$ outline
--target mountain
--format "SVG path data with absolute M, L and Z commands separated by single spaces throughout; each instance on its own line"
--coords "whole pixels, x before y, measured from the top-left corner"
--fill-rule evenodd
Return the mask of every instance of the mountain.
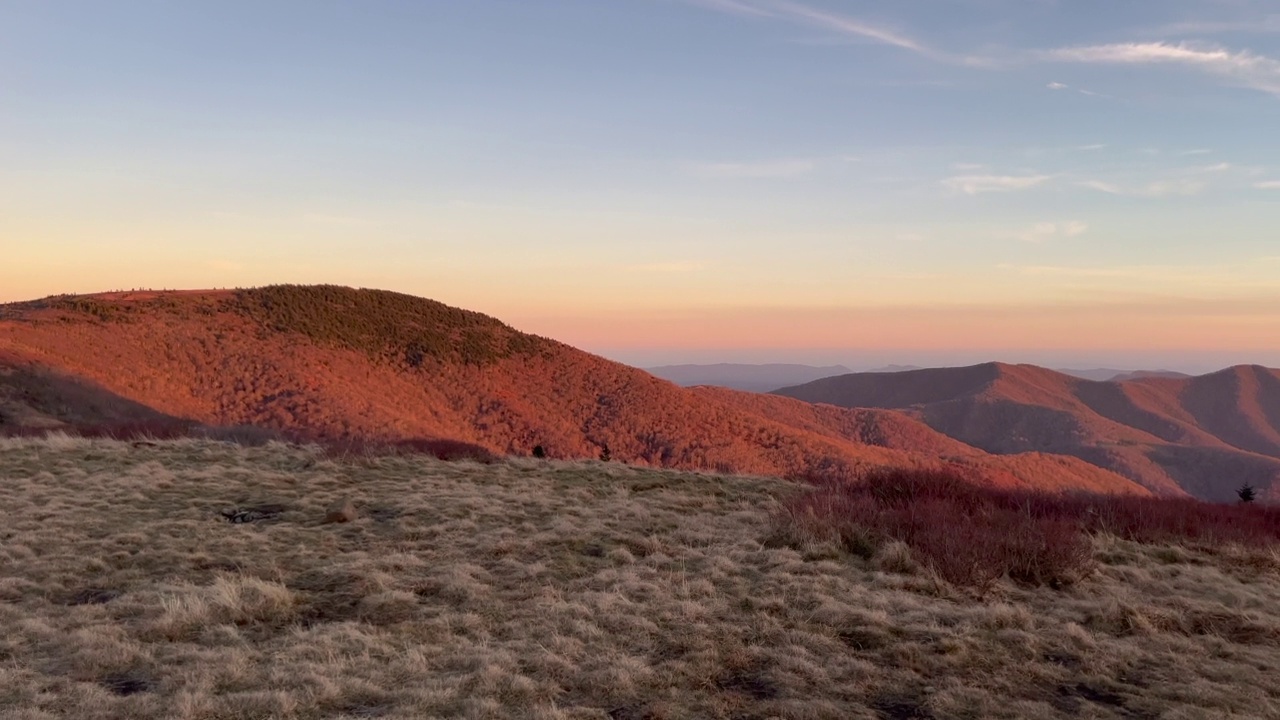
M 933 369 L 896 373 L 861 373 L 834 377 L 776 391 L 777 395 L 843 407 L 898 409 L 948 436 L 992 453 L 1020 453 L 1035 451 L 1073 456 L 1128 477 L 1156 493 L 1174 495 L 1185 493 L 1210 500 L 1232 500 L 1236 489 L 1246 482 L 1258 488 L 1262 497 L 1280 500 L 1280 371 L 1254 366 L 1241 366 L 1198 377 L 1145 377 L 1109 382 L 1090 381 L 1034 366 L 989 363 L 970 367 Z
M 905 365 L 892 364 L 863 371 L 866 372 L 901 372 L 922 369 L 920 366 L 912 365 Z
M 1098 381 L 1122 381 L 1150 377 L 1163 377 L 1186 378 L 1191 376 L 1184 373 L 1167 370 L 1139 370 L 1131 371 L 1102 368 L 1094 369 L 1058 369 L 1057 372 L 1084 379 Z
M 1055 370 L 1057 372 L 1079 378 L 1096 381 L 1110 381 L 1120 376 L 1126 375 L 1129 371 L 1111 368 L 1076 369 L 1072 368 L 1060 368 Z
M 1137 379 L 1152 378 L 1170 378 L 1183 379 L 1192 377 L 1191 375 L 1181 372 L 1166 370 L 1156 370 L 1152 371 L 1144 370 L 1139 370 L 1128 372 L 1120 373 L 1108 379 L 1113 382 L 1120 382 Z
M 1077 459 L 1031 452 L 1005 457 L 988 453 L 938 433 L 912 417 L 890 410 L 820 407 L 792 399 L 709 387 L 688 389 L 545 338 L 523 334 L 491 317 L 408 295 L 328 286 L 278 286 L 246 290 L 60 296 L 0 307 L 0 431 L 20 431 L 25 427 L 115 423 L 127 420 L 265 427 L 308 438 L 388 440 L 447 439 L 476 444 L 499 453 L 526 455 L 538 444 L 553 458 L 598 457 L 606 447 L 615 460 L 657 466 L 777 475 L 816 473 L 842 475 L 870 465 L 933 466 L 945 461 L 966 466 L 993 484 L 1059 489 L 1082 488 L 1110 492 L 1146 492 L 1130 480 Z
M 820 378 L 851 373 L 851 369 L 841 365 L 821 367 L 798 364 L 743 364 L 722 363 L 705 365 L 693 364 L 670 365 L 647 368 L 648 372 L 658 377 L 686 387 L 697 386 L 717 386 L 753 392 L 766 392 L 783 387 L 805 383 Z

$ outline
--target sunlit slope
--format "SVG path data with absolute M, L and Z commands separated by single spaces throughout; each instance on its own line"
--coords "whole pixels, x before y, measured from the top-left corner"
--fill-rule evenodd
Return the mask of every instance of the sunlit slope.
M 521 333 L 491 317 L 400 294 L 335 287 L 281 286 L 235 292 L 141 293 L 56 298 L 5 307 L 0 319 L 0 349 L 44 373 L 56 372 L 166 415 L 217 425 L 258 425 L 316 438 L 406 439 L 445 438 L 476 443 L 500 453 L 527 454 L 539 444 L 553 457 L 599 457 L 606 449 L 617 460 L 662 466 L 785 475 L 814 472 L 846 473 L 866 464 L 933 464 L 954 458 L 1000 484 L 1137 491 L 1132 482 L 1099 468 L 1031 455 L 1012 460 L 993 456 L 943 436 L 914 419 L 892 412 L 845 411 L 715 389 L 684 389 L 640 371 L 544 338 Z

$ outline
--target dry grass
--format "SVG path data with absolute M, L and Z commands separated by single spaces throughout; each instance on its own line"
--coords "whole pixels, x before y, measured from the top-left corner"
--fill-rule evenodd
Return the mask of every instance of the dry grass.
M 979 601 L 921 569 L 905 545 L 889 542 L 867 560 L 818 542 L 798 550 L 766 544 L 778 499 L 802 490 L 782 481 L 660 472 L 613 465 L 515 461 L 486 465 L 394 456 L 335 462 L 317 450 L 273 443 L 255 448 L 190 439 L 146 445 L 58 437 L 0 441 L 0 718 L 425 718 L 1280 718 L 1280 556 L 1095 540 L 1096 573 L 1063 591 L 998 583 Z M 329 503 L 351 497 L 363 516 L 349 525 L 321 524 Z M 227 522 L 229 509 L 258 510 L 254 523 Z

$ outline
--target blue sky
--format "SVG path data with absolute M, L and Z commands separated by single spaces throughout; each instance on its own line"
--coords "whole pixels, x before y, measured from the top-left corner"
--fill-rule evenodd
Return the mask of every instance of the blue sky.
M 1242 0 L 856 2 L 851 0 L 468 0 L 464 2 L 15 2 L 0 3 L 0 251 L 0 300 L 131 287 L 229 287 L 281 282 L 331 282 L 406 291 L 496 315 L 517 326 L 634 363 L 689 360 L 962 361 L 992 357 L 1050 363 L 1192 366 L 1280 360 L 1280 34 L 1280 5 Z

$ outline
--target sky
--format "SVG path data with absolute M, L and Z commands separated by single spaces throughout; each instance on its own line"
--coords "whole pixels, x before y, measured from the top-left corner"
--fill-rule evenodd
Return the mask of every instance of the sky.
M 1165 367 L 1200 371 L 1247 361 L 1280 367 L 1280 6 L 1272 0 L 694 0 L 141 1 L 0 0 L 0 301 L 117 289 L 239 287 L 289 282 L 339 284 L 401 291 L 488 313 L 518 327 L 632 364 L 736 361 L 952 364 L 993 359 L 1064 366 Z

